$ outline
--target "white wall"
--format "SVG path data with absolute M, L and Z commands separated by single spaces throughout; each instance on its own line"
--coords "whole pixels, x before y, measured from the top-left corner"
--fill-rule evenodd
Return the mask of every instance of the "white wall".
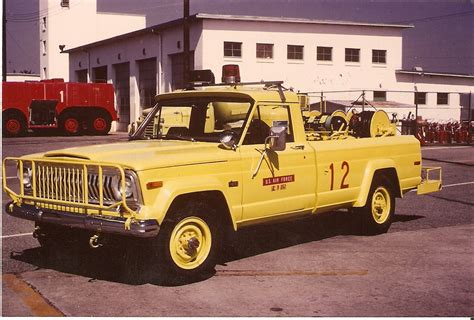
M 473 91 L 474 80 L 465 78 L 441 77 L 414 77 L 410 75 L 401 75 L 394 72 L 402 68 L 402 29 L 358 26 L 296 24 L 241 21 L 205 20 L 203 34 L 203 53 L 203 65 L 213 70 L 218 80 L 221 76 L 221 65 L 229 63 L 240 64 L 242 81 L 285 80 L 285 87 L 292 87 L 303 92 L 351 91 L 324 94 L 326 100 L 356 100 L 363 90 L 368 90 L 366 99 L 373 100 L 372 91 L 412 91 L 427 92 L 427 103 L 419 106 L 418 114 L 425 119 L 440 120 L 459 119 L 461 110 L 458 92 L 468 92 Z M 225 58 L 223 52 L 223 41 L 242 42 L 242 58 Z M 274 43 L 274 58 L 269 60 L 256 59 L 256 43 Z M 414 105 L 414 92 L 387 92 L 387 100 Z M 304 61 L 289 61 L 286 55 L 287 45 L 304 45 Z M 316 46 L 333 47 L 333 60 L 329 62 L 316 60 Z M 345 48 L 360 48 L 360 63 L 345 62 Z M 387 64 L 372 64 L 372 49 L 387 50 Z M 437 105 L 436 92 L 449 92 L 449 105 Z
M 419 115 L 428 120 L 438 121 L 459 120 L 461 115 L 460 93 L 468 93 L 474 91 L 474 78 L 467 78 L 444 76 L 417 75 L 405 74 L 397 74 L 397 89 L 403 91 L 411 91 L 426 92 L 426 104 L 419 106 Z M 405 93 L 398 93 L 393 94 L 395 101 L 414 104 L 414 95 Z M 448 105 L 437 105 L 437 93 L 448 93 Z
M 107 38 L 135 30 L 144 28 L 146 24 L 145 16 L 102 13 L 97 13 L 96 0 L 78 0 L 70 1 L 70 8 L 64 8 L 60 6 L 60 0 L 40 0 L 40 13 L 46 13 L 39 16 L 40 52 L 40 73 L 42 78 L 45 78 L 43 70 L 47 69 L 46 78 L 64 78 L 67 82 L 69 78 L 68 58 L 68 54 L 60 54 L 59 45 L 65 45 L 66 50 L 75 47 Z M 43 52 L 43 41 L 46 41 L 46 53 Z M 46 30 L 43 26 L 43 17 L 46 17 Z
M 205 20 L 203 34 L 205 55 L 202 63 L 215 72 L 216 78 L 220 78 L 222 65 L 228 63 L 240 64 L 242 81 L 275 80 L 284 80 L 286 85 L 302 91 L 340 90 L 344 88 L 348 90 L 370 87 L 376 88 L 383 87 L 391 87 L 395 82 L 394 70 L 401 68 L 401 59 L 402 29 L 351 26 L 278 23 L 238 21 Z M 224 58 L 223 53 L 223 41 L 242 42 L 242 59 Z M 274 43 L 274 58 L 269 60 L 256 58 L 256 43 Z M 287 45 L 304 45 L 304 61 L 287 60 Z M 316 50 L 317 46 L 333 47 L 333 61 L 316 61 Z M 383 65 L 372 64 L 372 49 L 387 50 L 387 63 Z M 351 63 L 345 62 L 345 48 L 360 48 L 360 63 Z
M 34 74 L 22 74 L 12 73 L 8 73 L 7 76 L 7 81 L 10 82 L 16 82 L 33 81 L 37 81 L 41 80 L 40 75 Z

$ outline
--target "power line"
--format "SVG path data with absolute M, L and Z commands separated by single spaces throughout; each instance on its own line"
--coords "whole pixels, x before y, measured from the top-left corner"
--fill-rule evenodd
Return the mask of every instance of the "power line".
M 124 13 L 137 12 L 152 9 L 170 7 L 179 7 L 179 8 L 183 5 L 179 2 L 177 3 L 165 4 L 155 5 L 157 6 L 141 7 L 136 9 L 128 10 Z
M 21 13 L 7 14 L 8 22 L 31 22 L 40 20 L 41 16 L 50 13 L 49 16 L 51 16 L 62 13 L 63 8 L 54 8 L 56 12 L 46 9 L 39 11 L 32 12 L 28 13 Z M 163 4 L 152 6 L 128 10 L 125 13 L 144 11 L 151 9 L 163 8 L 168 7 L 180 7 L 181 4 L 172 3 L 170 4 Z M 76 6 L 80 4 L 70 5 L 70 9 L 71 8 Z
M 22 51 L 24 55 L 28 56 L 30 59 L 34 60 L 36 57 L 33 56 L 31 52 L 27 52 L 18 42 L 14 36 L 7 30 L 6 29 L 7 35 L 10 37 L 8 38 L 13 40 L 13 41 L 21 51 Z
M 46 9 L 39 11 L 35 14 L 31 13 L 31 16 L 26 16 L 15 17 L 15 15 L 22 15 L 20 14 L 7 15 L 7 22 L 18 23 L 36 22 L 42 19 L 43 16 L 48 17 L 55 16 L 64 13 L 64 8 L 58 7 L 50 10 L 51 9 Z M 69 9 L 79 6 L 82 3 L 78 3 L 76 4 L 70 5 Z
M 398 24 L 414 22 L 419 22 L 432 20 L 436 20 L 450 17 L 459 16 L 469 15 L 474 14 L 474 10 L 469 10 L 471 11 L 465 11 L 456 13 L 440 15 L 436 16 L 427 17 L 415 19 L 407 20 L 392 22 L 390 23 L 398 23 Z

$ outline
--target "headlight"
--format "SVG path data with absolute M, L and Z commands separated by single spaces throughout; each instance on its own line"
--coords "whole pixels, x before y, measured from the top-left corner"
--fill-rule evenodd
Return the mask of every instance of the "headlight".
M 130 198 L 133 194 L 133 184 L 130 177 L 129 176 L 125 176 L 125 194 L 126 198 Z M 121 190 L 122 192 L 122 189 Z
M 20 177 L 20 171 L 18 168 L 17 175 L 18 177 L 21 182 L 24 186 L 26 188 L 31 188 L 32 182 L 32 171 L 31 167 L 23 167 L 23 175 L 24 176 Z
M 128 199 L 133 197 L 134 195 L 134 191 L 135 187 L 134 183 L 129 175 L 125 175 L 125 189 L 126 190 L 122 190 L 122 182 L 120 178 L 121 177 L 114 177 L 112 181 L 112 189 L 114 193 L 114 198 L 115 196 L 116 200 L 121 200 L 122 196 L 123 191 L 124 191 L 125 197 Z

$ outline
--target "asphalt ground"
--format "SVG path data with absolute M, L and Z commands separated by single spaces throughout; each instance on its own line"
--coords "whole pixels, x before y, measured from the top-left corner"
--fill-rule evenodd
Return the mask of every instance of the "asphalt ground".
M 352 229 L 351 216 L 345 212 L 333 212 L 302 220 L 248 228 L 238 232 L 232 251 L 222 258 L 214 273 L 194 283 L 171 287 L 149 282 L 137 285 L 121 280 L 121 271 L 128 267 L 120 252 L 71 250 L 48 256 L 42 253 L 36 240 L 32 238 L 33 223 L 2 214 L 2 316 L 302 316 L 472 316 L 474 312 L 473 222 L 474 204 L 474 148 L 467 146 L 423 147 L 424 166 L 441 166 L 443 171 L 443 191 L 418 197 L 413 191 L 397 201 L 395 221 L 387 234 L 369 237 L 357 236 Z M 35 137 L 2 139 L 3 157 L 16 156 L 66 147 L 126 140 L 125 134 L 114 134 L 104 137 Z M 16 175 L 14 168 L 7 168 L 6 179 Z M 8 197 L 2 193 L 3 204 L 8 201 Z

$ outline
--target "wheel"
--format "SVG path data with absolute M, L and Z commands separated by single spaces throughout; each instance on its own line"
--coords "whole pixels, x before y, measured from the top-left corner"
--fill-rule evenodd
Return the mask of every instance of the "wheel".
M 3 117 L 3 134 L 8 137 L 15 137 L 25 135 L 27 131 L 27 126 L 26 122 L 24 118 L 18 115 L 10 114 L 4 114 Z
M 163 226 L 157 238 L 158 244 L 158 254 L 157 258 L 161 280 L 167 283 L 173 284 L 185 282 L 195 279 L 197 277 L 205 276 L 214 269 L 216 264 L 217 248 L 220 241 L 217 227 L 211 211 L 207 206 L 191 202 L 170 212 L 170 218 L 164 222 Z
M 77 116 L 73 114 L 67 114 L 60 117 L 60 119 L 59 126 L 63 133 L 67 135 L 78 135 L 81 131 L 81 123 Z
M 89 132 L 94 135 L 107 135 L 111 128 L 111 121 L 110 116 L 103 114 L 105 115 L 100 115 L 93 117 L 89 120 L 88 129 L 89 127 Z
M 360 213 L 361 223 L 360 227 L 362 234 L 371 235 L 386 233 L 391 225 L 395 209 L 395 199 L 393 191 L 390 185 L 386 182 L 389 180 L 380 176 L 376 176 L 373 181 L 369 193 L 366 204 L 365 206 L 356 210 L 359 215 Z

